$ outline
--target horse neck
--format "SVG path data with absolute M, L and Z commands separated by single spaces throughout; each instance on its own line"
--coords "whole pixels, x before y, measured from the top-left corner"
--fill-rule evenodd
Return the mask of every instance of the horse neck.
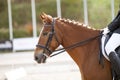
M 57 31 L 55 31 L 59 33 L 57 34 L 60 34 L 61 37 L 59 38 L 63 38 L 60 40 L 62 40 L 62 44 L 65 48 L 66 47 L 77 42 L 79 42 L 87 39 L 95 36 L 99 35 L 99 33 L 100 31 L 89 27 L 89 28 L 83 24 L 79 23 L 75 23 L 74 21 L 72 22 L 64 20 L 57 20 L 56 24 L 57 23 L 56 27 L 57 25 L 56 29 L 57 27 Z
M 80 25 L 76 24 L 63 21 L 62 22 L 58 21 L 60 22 L 57 21 L 57 27 L 62 31 L 59 31 L 62 36 L 61 39 L 62 37 L 61 41 L 62 39 L 62 43 L 61 43 L 63 47 L 67 47 L 78 42 L 82 41 L 87 39 L 98 35 L 99 34 L 99 30 L 88 29 L 87 27 L 83 27 L 83 25 Z M 91 53 L 93 49 L 97 48 L 96 49 L 96 53 L 98 49 L 97 47 L 98 45 L 98 40 L 96 40 L 89 42 L 89 43 L 79 47 L 77 47 L 73 49 L 67 50 L 68 53 L 78 65 L 80 67 L 84 61 L 84 59 L 86 59 L 85 57 Z M 95 43 L 93 46 L 93 42 Z

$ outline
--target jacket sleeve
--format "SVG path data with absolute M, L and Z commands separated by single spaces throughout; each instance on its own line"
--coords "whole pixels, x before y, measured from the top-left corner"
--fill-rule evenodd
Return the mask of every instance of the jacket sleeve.
M 113 21 L 108 25 L 108 29 L 112 32 L 118 28 L 120 27 L 120 9 L 117 15 Z

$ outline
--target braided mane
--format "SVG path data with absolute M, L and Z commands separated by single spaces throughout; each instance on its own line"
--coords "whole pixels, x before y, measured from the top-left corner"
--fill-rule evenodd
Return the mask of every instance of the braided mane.
M 56 20 L 58 20 L 69 25 L 82 27 L 89 29 L 96 30 L 96 29 L 89 26 L 83 23 L 81 23 L 77 21 L 68 19 L 62 18 L 64 19 L 60 18 L 56 18 Z
M 89 26 L 83 23 L 81 23 L 77 21 L 63 18 L 58 18 L 58 17 L 54 19 L 58 20 L 63 23 L 67 23 L 65 24 L 72 26 L 70 25 L 75 26 L 82 27 L 87 29 L 96 30 L 96 29 Z M 53 17 L 44 13 L 41 15 L 40 16 L 41 18 L 44 23 L 51 23 L 53 19 Z

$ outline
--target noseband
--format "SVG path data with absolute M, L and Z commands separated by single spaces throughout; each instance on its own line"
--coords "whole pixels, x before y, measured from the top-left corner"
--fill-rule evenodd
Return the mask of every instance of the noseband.
M 54 26 L 55 24 L 55 20 L 54 18 L 51 24 L 46 24 L 43 26 L 51 26 L 51 31 L 49 35 L 48 39 L 45 45 L 37 44 L 36 47 L 41 48 L 43 48 L 43 55 L 47 57 L 50 57 L 46 54 L 45 53 L 46 50 L 50 56 L 51 52 L 52 54 L 52 50 L 49 49 L 49 47 L 51 43 L 53 36 L 54 36 L 59 45 L 59 42 L 55 34 Z

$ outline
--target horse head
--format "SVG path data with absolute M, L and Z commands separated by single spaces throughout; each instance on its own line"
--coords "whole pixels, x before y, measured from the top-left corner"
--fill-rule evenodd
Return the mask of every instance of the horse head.
M 56 22 L 54 18 L 52 18 L 52 16 L 45 14 L 44 12 L 41 16 L 40 14 L 40 18 L 42 19 L 44 25 L 40 33 L 39 40 L 38 39 L 38 44 L 36 45 L 35 54 L 34 56 L 36 61 L 39 63 L 45 63 L 48 56 L 49 57 L 52 53 L 60 44 L 59 35 L 57 33 L 55 23 Z

